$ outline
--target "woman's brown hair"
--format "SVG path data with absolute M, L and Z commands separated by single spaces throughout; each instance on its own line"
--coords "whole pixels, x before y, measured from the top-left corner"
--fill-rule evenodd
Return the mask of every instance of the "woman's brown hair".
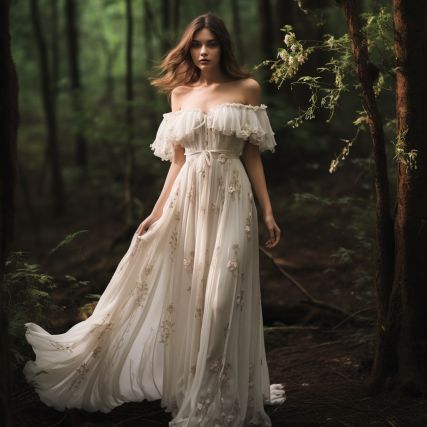
M 222 19 L 210 12 L 197 17 L 188 25 L 176 46 L 168 52 L 157 68 L 160 68 L 160 77 L 150 79 L 152 85 L 158 87 L 162 91 L 169 92 L 177 86 L 184 85 L 196 82 L 200 76 L 200 69 L 196 67 L 192 60 L 190 50 L 195 33 L 204 28 L 206 28 L 212 32 L 218 40 L 221 50 L 221 55 L 220 64 L 223 72 L 232 79 L 240 79 L 249 77 L 252 75 L 241 68 L 237 61 L 233 51 L 231 39 L 228 31 Z

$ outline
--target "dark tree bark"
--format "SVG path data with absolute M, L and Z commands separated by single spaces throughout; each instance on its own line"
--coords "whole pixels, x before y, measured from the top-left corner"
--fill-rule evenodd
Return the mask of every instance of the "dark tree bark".
M 14 63 L 12 58 L 9 25 L 9 16 L 10 0 L 0 2 L 0 132 L 0 264 L 0 364 L 1 373 L 0 386 L 0 424 L 7 427 L 14 425 L 13 419 L 11 393 L 11 373 L 8 349 L 8 326 L 5 311 L 3 281 L 5 262 L 11 249 L 14 231 L 16 174 L 17 170 L 16 149 L 18 121 L 18 82 Z
M 231 0 L 232 18 L 232 23 L 233 33 L 236 45 L 237 55 L 240 62 L 243 62 L 245 57 L 242 39 L 240 20 L 240 9 L 238 0 Z
M 153 25 L 155 18 L 148 0 L 142 0 L 143 18 L 143 28 L 145 51 L 145 60 L 146 66 L 149 70 L 152 66 L 153 54 Z
M 271 58 L 275 57 L 274 44 L 274 36 L 272 20 L 272 14 L 270 0 L 258 0 L 258 11 L 259 15 L 260 29 L 261 49 L 264 56 Z
M 173 27 L 175 34 L 177 34 L 179 28 L 180 18 L 180 14 L 181 4 L 180 0 L 173 0 L 172 7 Z
M 134 120 L 133 115 L 133 102 L 134 98 L 133 83 L 133 19 L 132 0 L 126 0 L 126 76 L 126 98 L 127 104 L 126 108 L 127 138 L 126 148 L 127 147 L 125 171 L 125 199 L 126 219 L 129 225 L 133 223 L 133 188 L 134 162 L 133 131 L 133 124 Z
M 171 13 L 170 0 L 162 0 L 162 32 L 161 30 L 162 37 L 161 42 L 163 54 L 170 48 L 170 43 L 171 21 Z
M 76 119 L 80 116 L 82 110 L 81 101 L 81 90 L 82 92 L 79 64 L 79 38 L 77 22 L 78 17 L 77 0 L 66 0 L 65 4 L 66 18 L 66 25 L 69 65 L 69 73 L 72 101 L 73 109 Z M 82 170 L 84 174 L 86 174 L 87 162 L 87 143 L 79 124 L 77 124 L 74 137 L 75 139 L 75 159 L 76 163 Z
M 425 140 L 425 126 L 427 118 L 427 110 L 425 102 L 427 87 L 425 72 L 427 65 L 427 4 L 423 2 L 412 2 L 400 0 L 393 0 L 394 26 L 394 47 L 396 59 L 396 116 L 398 140 L 405 153 L 416 150 L 416 169 L 409 167 L 401 158 L 398 165 L 397 188 L 397 205 L 395 222 L 396 258 L 393 288 L 389 297 L 390 302 L 385 301 L 384 306 L 389 310 L 383 333 L 379 337 L 373 372 L 373 384 L 377 390 L 386 379 L 403 391 L 412 394 L 427 393 L 427 311 L 425 305 L 427 301 L 427 151 Z
M 43 104 L 45 114 L 47 130 L 47 150 L 49 157 L 49 165 L 51 177 L 51 192 L 54 204 L 54 210 L 56 215 L 61 215 L 65 209 L 65 198 L 63 182 L 58 150 L 57 137 L 57 131 L 56 114 L 52 100 L 52 92 L 50 75 L 48 63 L 48 57 L 47 48 L 40 22 L 38 4 L 38 0 L 31 0 L 31 14 L 35 37 L 35 39 L 39 53 L 40 68 L 41 88 Z
M 274 49 L 274 37 L 272 17 L 272 12 L 271 7 L 270 0 L 258 0 L 258 10 L 260 26 L 261 51 L 263 56 L 269 59 L 273 59 L 276 57 L 276 53 Z M 263 83 L 266 90 L 267 94 L 274 94 L 276 91 L 275 86 L 269 82 L 269 70 L 264 67 L 261 71 L 263 75 Z
M 60 66 L 59 43 L 58 18 L 58 0 L 50 0 L 51 18 L 51 33 L 52 55 L 52 83 L 53 88 L 52 88 L 54 107 L 56 110 L 56 102 L 60 72 Z
M 385 147 L 385 142 L 381 116 L 375 98 L 373 88 L 374 78 L 372 72 L 373 68 L 369 61 L 366 37 L 362 30 L 362 24 L 360 16 L 360 2 L 356 0 L 337 0 L 346 18 L 348 30 L 352 43 L 352 47 L 356 65 L 358 77 L 362 87 L 362 102 L 368 117 L 368 124 L 373 146 L 375 171 L 374 172 L 376 196 L 376 229 L 378 246 L 377 250 L 375 288 L 376 286 L 378 315 L 377 320 L 377 342 L 381 343 L 384 335 L 389 306 L 388 302 L 390 297 L 394 272 L 394 247 L 393 224 L 390 205 L 390 196 Z M 377 354 L 382 350 L 377 346 Z

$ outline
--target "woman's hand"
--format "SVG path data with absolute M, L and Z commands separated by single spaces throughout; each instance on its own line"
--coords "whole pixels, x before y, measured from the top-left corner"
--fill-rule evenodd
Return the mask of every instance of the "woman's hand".
M 158 220 L 161 216 L 161 214 L 151 213 L 148 217 L 143 220 L 139 226 L 136 232 L 137 235 L 140 236 L 144 234 L 154 222 Z
M 281 231 L 279 227 L 278 227 L 272 214 L 268 214 L 264 216 L 264 222 L 268 230 L 270 235 L 270 239 L 265 242 L 265 246 L 268 248 L 272 248 L 277 245 L 280 239 Z

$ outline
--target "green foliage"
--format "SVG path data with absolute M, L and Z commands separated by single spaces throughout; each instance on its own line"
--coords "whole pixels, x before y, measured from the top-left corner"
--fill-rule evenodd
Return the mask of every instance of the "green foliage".
M 322 41 L 306 41 L 298 40 L 291 25 L 286 25 L 281 29 L 285 34 L 284 43 L 285 47 L 278 49 L 277 60 L 271 61 L 264 61 L 256 67 L 269 65 L 272 72 L 270 80 L 280 88 L 286 80 L 290 80 L 290 88 L 301 86 L 307 89 L 309 94 L 307 105 L 301 109 L 298 115 L 287 122 L 287 126 L 297 128 L 304 122 L 314 119 L 322 110 L 327 112 L 326 122 L 330 124 L 345 94 L 355 93 L 361 95 L 360 86 L 353 57 L 350 38 L 347 32 L 340 36 L 325 34 Z M 391 6 L 387 4 L 374 7 L 362 15 L 370 60 L 373 73 L 377 72 L 374 84 L 375 97 L 379 98 L 381 94 L 393 91 L 393 81 L 395 72 L 393 54 L 393 32 Z M 367 115 L 362 106 L 357 116 L 353 121 L 353 125 L 358 128 L 354 138 L 341 140 L 346 144 L 339 155 L 332 161 L 329 169 L 330 173 L 335 172 L 340 164 L 348 155 L 351 147 L 357 139 L 360 131 L 366 130 Z M 303 65 L 314 52 L 319 52 L 328 58 L 323 65 L 316 67 L 314 75 L 304 75 L 292 80 L 298 73 Z M 398 138 L 396 146 L 396 158 L 410 168 L 416 167 L 415 162 L 416 152 L 404 152 Z M 386 116 L 385 121 L 389 120 Z
M 35 323 L 44 324 L 46 317 L 46 313 L 52 311 L 57 311 L 63 309 L 51 301 L 50 295 L 52 291 L 56 286 L 55 279 L 51 276 L 40 272 L 39 265 L 31 263 L 27 254 L 23 252 L 14 252 L 10 257 L 6 264 L 6 272 L 3 283 L 6 300 L 6 314 L 8 318 L 9 332 L 11 340 L 11 349 L 15 366 L 22 364 L 29 354 L 24 338 L 24 324 L 30 320 Z
M 67 235 L 60 243 L 49 252 L 49 255 L 52 255 L 54 253 L 60 248 L 70 243 L 80 234 L 88 232 L 88 230 L 80 230 L 80 231 Z
M 397 136 L 397 141 L 395 145 L 395 155 L 394 159 L 403 164 L 407 172 L 410 170 L 417 170 L 417 160 L 418 150 L 414 149 L 405 152 L 406 141 L 406 137 L 408 129 L 403 130 L 405 131 L 400 132 Z
M 11 254 L 6 263 L 6 270 L 3 280 L 3 289 L 5 297 L 5 308 L 8 321 L 8 329 L 11 345 L 10 350 L 13 357 L 12 361 L 15 369 L 19 369 L 25 361 L 31 357 L 31 348 L 27 344 L 25 338 L 25 323 L 29 322 L 38 324 L 44 327 L 49 326 L 47 318 L 48 313 L 64 311 L 65 307 L 55 304 L 51 299 L 52 292 L 58 286 L 58 279 L 50 275 L 41 272 L 38 264 L 31 262 L 29 254 L 18 251 Z M 68 288 L 77 289 L 87 285 L 89 281 L 81 281 L 70 275 L 66 275 L 65 279 Z M 65 237 L 49 254 L 54 254 L 59 248 L 72 243 L 76 236 L 88 230 L 82 230 Z M 99 299 L 99 295 L 90 294 L 86 296 L 92 300 Z M 72 298 L 69 304 L 75 303 Z

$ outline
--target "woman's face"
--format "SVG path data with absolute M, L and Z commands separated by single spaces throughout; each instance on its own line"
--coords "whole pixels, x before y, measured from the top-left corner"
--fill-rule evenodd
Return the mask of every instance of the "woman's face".
M 204 28 L 195 33 L 192 41 L 190 51 L 193 62 L 200 70 L 213 68 L 219 66 L 220 62 L 221 52 L 220 44 L 218 40 L 212 32 L 206 28 Z

